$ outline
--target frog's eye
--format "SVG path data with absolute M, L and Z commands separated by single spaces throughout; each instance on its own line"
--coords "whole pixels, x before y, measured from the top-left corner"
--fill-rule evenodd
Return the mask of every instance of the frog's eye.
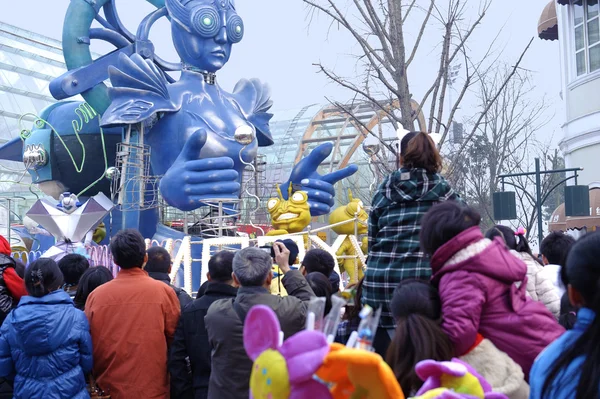
M 363 209 L 364 206 L 363 205 L 362 201 L 359 201 L 357 204 L 357 213 L 360 213 Z
M 272 198 L 267 202 L 267 206 L 268 210 L 272 210 L 276 208 L 280 200 Z
M 297 192 L 292 195 L 292 201 L 296 203 L 302 203 L 306 201 L 307 199 L 307 197 L 305 193 L 301 192 Z

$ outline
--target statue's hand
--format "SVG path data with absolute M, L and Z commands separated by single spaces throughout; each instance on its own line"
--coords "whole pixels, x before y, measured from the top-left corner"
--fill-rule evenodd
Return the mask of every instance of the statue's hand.
M 318 216 L 328 214 L 335 203 L 334 197 L 335 195 L 334 186 L 337 182 L 354 174 L 359 168 L 355 165 L 350 165 L 344 169 L 338 170 L 326 175 L 320 175 L 317 171 L 319 165 L 331 154 L 334 145 L 330 143 L 324 143 L 317 147 L 306 157 L 299 162 L 293 169 L 287 182 L 281 186 L 282 194 L 286 197 L 288 193 L 288 188 L 290 184 L 301 184 L 302 190 L 307 192 L 309 201 L 311 216 Z
M 204 200 L 215 199 L 228 199 L 238 198 L 240 189 L 239 174 L 234 168 L 234 161 L 228 157 L 200 159 L 200 152 L 208 139 L 205 129 L 199 129 L 190 136 L 181 152 L 176 160 L 163 177 L 160 183 L 161 194 L 168 204 L 184 211 L 189 211 L 199 208 Z

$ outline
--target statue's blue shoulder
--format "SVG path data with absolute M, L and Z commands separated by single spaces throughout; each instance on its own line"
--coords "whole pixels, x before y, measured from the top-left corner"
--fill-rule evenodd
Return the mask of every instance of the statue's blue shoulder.
M 149 119 L 160 112 L 177 112 L 181 105 L 173 101 L 170 96 L 167 85 L 167 81 L 162 71 L 157 68 L 152 61 L 144 59 L 136 53 L 130 57 L 120 54 L 117 66 L 109 66 L 109 76 L 112 87 L 109 88 L 109 95 L 111 99 L 111 106 L 104 112 L 101 123 L 102 127 L 139 123 Z
M 269 124 L 270 121 L 273 116 L 269 111 L 273 103 L 270 97 L 270 90 L 268 86 L 257 79 L 242 79 L 236 85 L 231 95 L 233 100 L 237 103 L 247 120 L 256 127 L 257 138 L 259 146 L 269 146 L 274 144 Z

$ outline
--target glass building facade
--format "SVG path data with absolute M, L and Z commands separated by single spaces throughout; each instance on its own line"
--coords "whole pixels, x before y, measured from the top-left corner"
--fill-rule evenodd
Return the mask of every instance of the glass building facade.
M 21 131 L 31 129 L 35 116 L 40 114 L 43 109 L 55 102 L 49 91 L 49 84 L 51 80 L 66 72 L 60 41 L 31 32 L 0 21 L 0 145 L 20 136 Z M 21 162 L 0 161 L 0 205 L 4 208 L 7 204 L 7 198 L 11 199 L 10 204 L 11 218 L 13 222 L 25 213 L 40 193 L 35 186 L 31 186 L 31 179 Z

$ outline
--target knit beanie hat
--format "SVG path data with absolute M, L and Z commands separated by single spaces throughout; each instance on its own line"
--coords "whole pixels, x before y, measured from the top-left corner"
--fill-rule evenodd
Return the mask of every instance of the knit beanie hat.
M 63 285 L 64 281 L 63 275 L 55 261 L 51 259 L 42 258 L 33 262 L 27 269 L 25 273 L 25 286 L 30 296 L 37 297 L 42 297 L 51 292 L 58 290 Z

